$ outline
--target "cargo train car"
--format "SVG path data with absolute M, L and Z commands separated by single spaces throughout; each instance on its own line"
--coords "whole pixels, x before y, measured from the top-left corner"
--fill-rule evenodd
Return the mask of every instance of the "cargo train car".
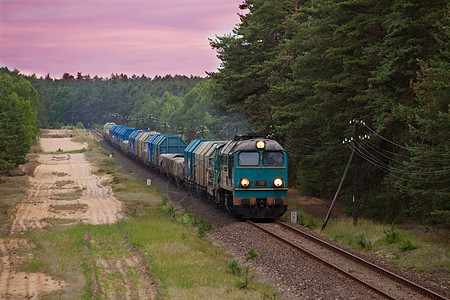
M 287 211 L 287 154 L 278 142 L 258 135 L 237 135 L 233 140 L 227 141 L 199 139 L 192 141 L 188 146 L 179 136 L 135 129 L 106 122 L 103 132 L 105 139 L 116 148 L 139 162 L 197 193 L 223 208 L 231 212 L 241 219 L 278 219 Z

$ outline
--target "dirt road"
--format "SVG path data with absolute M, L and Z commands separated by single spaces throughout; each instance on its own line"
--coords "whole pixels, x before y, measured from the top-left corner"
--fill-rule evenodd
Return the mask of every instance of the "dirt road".
M 74 224 L 78 223 L 91 224 L 110 224 L 116 222 L 120 219 L 121 204 L 113 195 L 111 188 L 101 184 L 105 181 L 111 180 L 111 176 L 98 176 L 93 174 L 93 169 L 83 153 L 40 154 L 38 158 L 39 164 L 35 170 L 33 176 L 29 176 L 29 188 L 23 201 L 16 206 L 13 216 L 11 234 L 20 234 L 46 226 L 55 222 L 59 224 Z M 0 238 L 0 299 L 36 299 L 44 293 L 63 288 L 66 283 L 42 273 L 28 273 L 15 271 L 12 266 L 20 263 L 21 257 L 25 255 L 24 250 L 33 246 L 24 239 L 10 238 Z M 73 142 L 68 138 L 41 138 L 40 143 L 41 149 L 45 152 L 67 151 L 87 149 L 87 144 Z
M 48 225 L 48 220 L 55 219 L 63 219 L 68 224 L 76 223 L 95 224 L 109 224 L 119 221 L 121 204 L 113 195 L 111 188 L 102 185 L 102 181 L 111 180 L 109 176 L 100 177 L 92 174 L 92 167 L 87 160 L 84 153 L 73 153 L 71 154 L 40 154 L 38 160 L 40 164 L 35 170 L 34 175 L 29 178 L 30 186 L 25 201 L 17 205 L 11 231 L 12 234 L 21 233 Z M 52 151 L 56 148 L 65 151 L 87 148 L 86 145 L 71 142 L 69 138 L 49 139 L 40 139 L 42 149 L 46 152 Z

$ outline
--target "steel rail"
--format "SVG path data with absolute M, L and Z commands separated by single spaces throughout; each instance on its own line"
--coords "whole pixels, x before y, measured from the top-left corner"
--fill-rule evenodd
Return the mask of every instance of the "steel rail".
M 352 260 L 369 268 L 377 272 L 382 275 L 390 278 L 401 284 L 402 284 L 410 288 L 431 299 L 446 300 L 447 298 L 434 292 L 407 279 L 390 271 L 385 269 L 370 262 L 330 243 L 300 230 L 284 222 L 276 220 L 276 223 L 290 230 L 307 238 L 340 254 L 344 255 Z
M 273 232 L 269 231 L 253 222 L 247 221 L 248 223 L 273 237 L 301 252 L 327 266 L 337 271 L 347 277 L 355 281 L 365 287 L 388 299 L 396 300 L 390 296 L 383 291 L 365 282 L 335 265 L 322 259 L 311 252 L 302 248 L 278 235 L 274 234 Z
M 433 299 L 444 300 L 447 298 L 402 277 L 378 266 L 355 255 L 349 252 L 339 248 L 334 245 L 302 231 L 284 222 L 276 221 L 276 223 L 303 236 L 332 250 L 346 256 L 356 262 L 362 264 L 371 269 L 398 282 L 415 290 L 425 296 Z M 375 292 L 388 299 L 395 299 L 378 289 L 363 281 L 349 273 L 330 263 L 324 260 L 312 253 L 296 245 L 273 233 L 250 221 L 246 221 L 255 227 L 285 243 L 302 252 L 316 260 L 332 268 Z M 104 139 L 101 131 L 96 129 L 92 129 L 90 131 L 102 139 Z

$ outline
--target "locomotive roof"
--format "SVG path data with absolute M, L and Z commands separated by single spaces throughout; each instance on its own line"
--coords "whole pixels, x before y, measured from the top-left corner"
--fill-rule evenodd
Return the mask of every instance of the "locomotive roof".
M 274 140 L 266 138 L 249 135 L 245 135 L 243 136 L 237 136 L 232 140 L 225 144 L 220 151 L 220 155 L 232 155 L 239 151 L 257 151 L 261 150 L 256 147 L 256 141 L 265 141 L 266 145 L 264 150 L 273 151 L 284 151 L 283 147 L 279 143 Z

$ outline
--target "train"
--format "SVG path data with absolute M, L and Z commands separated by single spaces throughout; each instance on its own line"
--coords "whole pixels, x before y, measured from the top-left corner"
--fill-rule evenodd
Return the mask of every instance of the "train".
M 141 130 L 109 122 L 104 125 L 103 132 L 104 139 L 115 148 L 147 167 L 200 195 L 243 220 L 274 219 L 279 219 L 287 210 L 288 157 L 286 152 L 277 141 L 257 134 L 249 134 L 237 135 L 231 140 L 224 141 L 215 139 L 196 139 L 187 145 L 179 135 L 163 134 L 153 131 Z

